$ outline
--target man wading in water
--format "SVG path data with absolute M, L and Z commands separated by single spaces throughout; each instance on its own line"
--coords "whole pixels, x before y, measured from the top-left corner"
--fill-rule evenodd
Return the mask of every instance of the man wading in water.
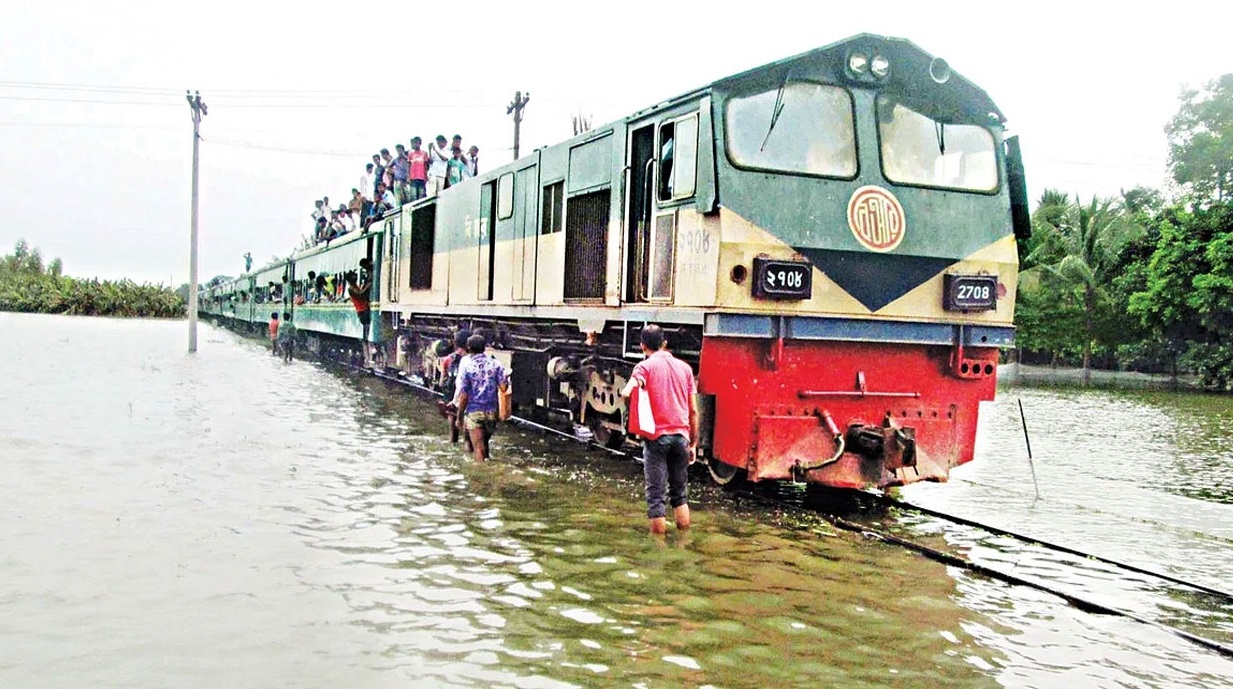
M 655 423 L 655 433 L 643 440 L 644 471 L 650 533 L 658 535 L 666 533 L 665 492 L 674 511 L 675 522 L 679 530 L 690 526 L 690 512 L 687 500 L 687 473 L 697 454 L 698 412 L 696 401 L 696 384 L 691 367 L 666 350 L 663 329 L 654 323 L 642 327 L 640 342 L 645 359 L 634 368 L 629 382 L 620 393 L 628 399 L 635 389 L 641 387 L 640 394 L 648 394 Z
M 462 419 L 464 428 L 471 440 L 476 461 L 483 461 L 489 458 L 489 441 L 496 427 L 499 407 L 498 393 L 508 389 L 508 379 L 504 368 L 500 362 L 485 352 L 486 340 L 483 334 L 472 334 L 467 341 L 467 350 L 469 354 L 460 364 L 457 377 L 458 416 Z

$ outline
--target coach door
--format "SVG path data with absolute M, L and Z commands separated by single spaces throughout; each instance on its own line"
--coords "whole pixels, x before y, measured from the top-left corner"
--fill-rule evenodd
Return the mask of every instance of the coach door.
M 538 229 L 537 218 L 538 166 L 533 166 L 517 171 L 514 181 L 514 218 L 513 269 L 512 300 L 517 301 L 528 301 L 534 298 L 536 272 Z
M 625 299 L 636 302 L 669 302 L 673 300 L 675 283 L 678 211 L 695 195 L 698 130 L 698 112 L 691 112 L 636 129 L 631 135 L 629 153 L 631 179 L 627 199 L 629 206 L 627 214 L 628 249 L 626 270 L 630 278 Z
M 506 178 L 513 175 L 503 175 L 496 181 L 487 182 L 480 189 L 480 218 L 476 223 L 476 237 L 475 241 L 476 255 L 476 298 L 483 302 L 492 302 L 492 289 L 493 273 L 496 268 L 493 263 L 493 250 L 496 246 L 496 240 L 493 236 L 497 229 L 498 200 L 505 194 L 498 194 L 498 180 L 503 185 L 507 185 Z M 508 182 L 510 198 L 513 198 L 513 179 Z
M 386 236 L 385 241 L 387 248 L 386 252 L 382 279 L 387 285 L 385 300 L 390 303 L 397 303 L 400 299 L 401 270 L 402 254 L 401 247 L 402 243 L 401 228 L 403 218 L 409 218 L 409 213 L 401 213 L 396 217 L 385 221 Z

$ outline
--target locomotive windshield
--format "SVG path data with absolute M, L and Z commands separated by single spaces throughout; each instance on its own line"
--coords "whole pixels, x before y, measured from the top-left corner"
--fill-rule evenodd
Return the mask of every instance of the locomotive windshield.
M 988 129 L 975 125 L 942 123 L 882 95 L 877 101 L 881 157 L 885 177 L 895 183 L 984 192 L 995 191 L 999 182 L 993 134 Z
M 794 82 L 758 94 L 730 99 L 726 111 L 728 152 L 734 163 L 747 168 L 849 178 L 856 176 L 857 168 L 852 97 L 844 88 L 812 83 Z

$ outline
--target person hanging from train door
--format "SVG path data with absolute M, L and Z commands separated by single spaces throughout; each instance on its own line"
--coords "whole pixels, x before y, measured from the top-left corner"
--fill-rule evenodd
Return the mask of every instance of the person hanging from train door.
M 484 461 L 490 458 L 489 443 L 499 418 L 499 395 L 508 389 L 509 381 L 504 366 L 494 357 L 486 353 L 486 337 L 481 334 L 473 334 L 467 340 L 467 355 L 458 368 L 458 414 L 471 441 L 476 461 Z
M 372 263 L 368 258 L 360 259 L 360 267 L 364 272 L 359 276 L 353 271 L 348 271 L 343 278 L 347 284 L 347 291 L 362 326 L 362 333 L 361 343 L 364 355 L 364 366 L 368 367 L 369 355 L 369 334 L 371 323 L 370 300 Z
M 655 429 L 643 439 L 644 472 L 646 483 L 646 499 L 650 533 L 660 535 L 666 533 L 665 493 L 674 511 L 674 518 L 678 529 L 687 529 L 691 522 L 687 496 L 688 466 L 694 462 L 697 454 L 698 422 L 697 391 L 693 371 L 688 364 L 674 357 L 666 347 L 662 327 L 648 323 L 641 329 L 640 342 L 645 359 L 635 366 L 630 379 L 621 392 L 623 397 L 630 398 L 636 388 L 649 397 Z

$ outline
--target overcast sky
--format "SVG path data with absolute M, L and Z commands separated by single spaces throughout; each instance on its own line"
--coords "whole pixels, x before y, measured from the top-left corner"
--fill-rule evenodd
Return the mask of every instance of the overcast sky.
M 1051 186 L 1084 196 L 1113 194 L 1136 185 L 1162 186 L 1167 178 L 1164 126 L 1176 110 L 1180 91 L 1233 70 L 1227 31 L 1233 12 L 1229 3 L 1180 1 L 1103 8 L 1104 3 L 830 2 L 467 2 L 160 1 L 3 0 L 0 47 L 0 251 L 7 253 L 22 236 L 50 257 L 62 257 L 67 274 L 175 284 L 187 281 L 190 207 L 191 125 L 182 89 L 199 89 L 210 110 L 202 127 L 200 278 L 241 272 L 245 251 L 259 264 L 290 251 L 310 228 L 312 200 L 328 194 L 334 206 L 346 199 L 372 153 L 415 136 L 460 135 L 480 149 L 483 170 L 511 160 L 512 123 L 505 110 L 516 89 L 531 93 L 522 128 L 523 151 L 570 137 L 572 113 L 583 112 L 601 124 L 721 77 L 865 32 L 908 38 L 987 90 L 1022 140 L 1031 195 Z

